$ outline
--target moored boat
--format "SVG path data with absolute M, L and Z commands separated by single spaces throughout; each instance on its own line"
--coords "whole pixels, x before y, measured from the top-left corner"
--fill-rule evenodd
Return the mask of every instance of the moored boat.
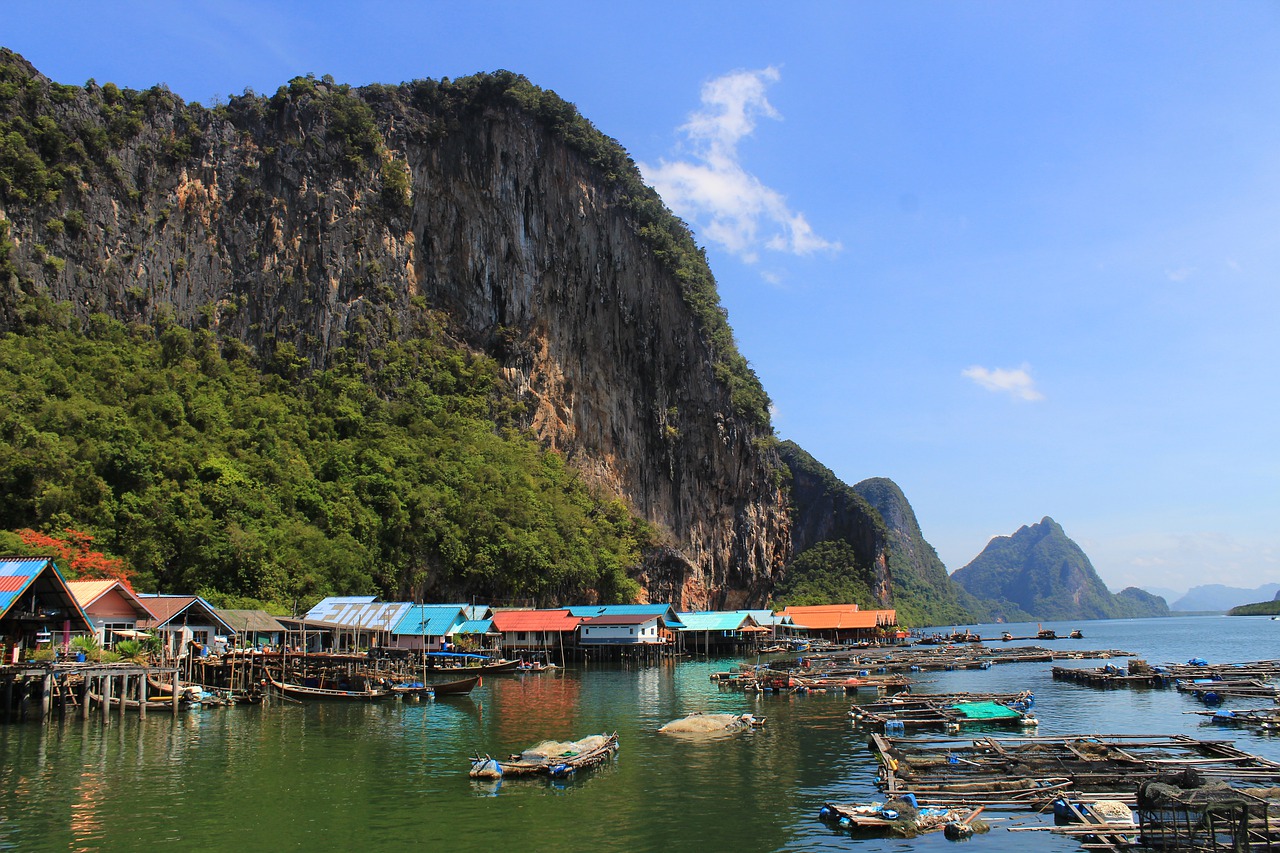
M 444 682 L 435 682 L 427 685 L 437 698 L 443 696 L 454 696 L 467 695 L 477 686 L 481 683 L 481 676 L 476 675 L 461 679 Z
M 336 689 L 290 683 L 278 681 L 268 669 L 266 676 L 271 687 L 286 697 L 299 700 L 375 701 L 391 697 L 393 693 L 390 687 L 380 686 L 368 686 L 360 690 Z
M 544 741 L 504 760 L 478 755 L 471 758 L 470 778 L 498 780 L 507 777 L 542 775 L 558 778 L 570 776 L 577 771 L 600 765 L 614 756 L 619 748 L 616 731 L 613 735 L 593 735 L 574 742 Z

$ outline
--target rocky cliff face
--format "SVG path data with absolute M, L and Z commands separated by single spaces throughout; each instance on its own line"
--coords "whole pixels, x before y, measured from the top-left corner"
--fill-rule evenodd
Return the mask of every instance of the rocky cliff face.
M 556 99 L 528 107 L 532 86 L 508 77 L 454 85 L 430 82 L 352 90 L 321 81 L 298 80 L 269 99 L 247 95 L 215 110 L 184 104 L 160 88 L 141 93 L 53 85 L 13 53 L 0 54 L 0 116 L 25 142 L 9 142 L 6 158 L 36 158 L 0 184 L 0 219 L 8 222 L 7 251 L 0 254 L 0 326 L 20 328 L 25 295 L 48 294 L 83 319 L 95 312 L 146 323 L 161 314 L 244 341 L 266 358 L 322 367 L 339 346 L 360 352 L 406 333 L 416 311 L 444 311 L 458 339 L 501 360 L 512 391 L 526 403 L 527 427 L 600 486 L 618 495 L 666 534 L 665 545 L 647 554 L 640 579 L 651 597 L 686 607 L 761 604 L 789 554 L 789 519 L 768 423 L 735 405 L 733 364 L 688 290 L 689 264 L 668 249 L 671 237 L 637 214 L 635 167 L 610 171 L 589 151 L 611 141 L 565 135 L 577 113 Z
M 895 589 L 895 600 L 901 602 L 900 622 L 914 626 L 960 624 L 976 621 L 985 614 L 984 606 L 951 580 L 934 548 L 924 539 L 912 507 L 899 486 L 888 478 L 872 478 L 858 482 L 852 489 L 878 511 L 889 532 L 889 566 Z
M 782 442 L 781 449 L 792 476 L 792 500 L 795 519 L 792 532 L 794 554 L 799 554 L 820 543 L 836 540 L 847 542 L 857 556 L 858 566 L 850 568 L 864 574 L 863 580 L 882 607 L 894 607 L 893 580 L 890 574 L 889 531 L 879 514 L 855 491 L 837 478 L 833 473 L 793 442 Z

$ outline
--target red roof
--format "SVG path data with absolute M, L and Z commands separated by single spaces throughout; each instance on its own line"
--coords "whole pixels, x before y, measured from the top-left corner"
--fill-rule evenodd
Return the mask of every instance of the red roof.
M 493 630 L 501 633 L 518 632 L 573 632 L 583 620 L 579 617 L 572 616 L 568 610 L 516 610 L 512 611 L 496 611 L 492 617 Z

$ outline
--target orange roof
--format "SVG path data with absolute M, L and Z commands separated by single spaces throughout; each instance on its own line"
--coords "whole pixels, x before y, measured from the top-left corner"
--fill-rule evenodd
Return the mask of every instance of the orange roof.
M 883 610 L 858 610 L 857 605 L 831 605 L 786 607 L 781 614 L 790 617 L 797 626 L 818 630 L 874 628 L 879 625 L 896 623 L 896 611 L 891 609 Z
M 68 581 L 67 587 L 83 610 L 88 608 L 95 602 L 112 590 L 117 588 L 120 595 L 133 604 L 139 612 L 139 616 L 146 618 L 154 618 L 152 611 L 140 600 L 127 584 L 117 579 L 106 579 L 102 580 Z
M 493 630 L 501 633 L 516 632 L 573 632 L 584 619 L 572 616 L 568 610 L 517 610 L 515 611 L 497 611 L 492 615 Z

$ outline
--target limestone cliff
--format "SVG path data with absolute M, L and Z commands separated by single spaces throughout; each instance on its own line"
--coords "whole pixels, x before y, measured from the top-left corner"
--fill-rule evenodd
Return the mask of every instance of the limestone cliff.
M 109 85 L 60 86 L 8 51 L 0 53 L 0 116 L 6 127 L 0 219 L 7 231 L 0 257 L 0 328 L 19 329 L 30 296 L 46 294 L 84 319 L 96 312 L 145 324 L 163 315 L 247 343 L 263 357 L 321 368 L 340 346 L 358 353 L 406 333 L 416 312 L 443 312 L 459 342 L 500 359 L 512 392 L 526 403 L 526 426 L 588 476 L 666 533 L 666 542 L 648 553 L 638 577 L 650 597 L 689 607 L 761 604 L 790 553 L 790 522 L 763 391 L 734 346 L 705 264 L 684 226 L 668 214 L 619 147 L 580 118 L 571 106 L 510 73 L 358 89 L 301 77 L 268 99 L 248 93 L 214 109 L 184 103 L 162 88 L 130 93 Z
M 1168 615 L 1169 611 L 1163 599 L 1130 588 L 1114 596 L 1101 580 L 1085 553 L 1052 518 L 1044 517 L 1039 523 L 1022 527 L 1010 536 L 993 538 L 975 559 L 952 574 L 952 579 L 974 596 L 988 600 L 997 618 L 1008 621 L 1035 619 L 1081 619 L 1124 618 Z

